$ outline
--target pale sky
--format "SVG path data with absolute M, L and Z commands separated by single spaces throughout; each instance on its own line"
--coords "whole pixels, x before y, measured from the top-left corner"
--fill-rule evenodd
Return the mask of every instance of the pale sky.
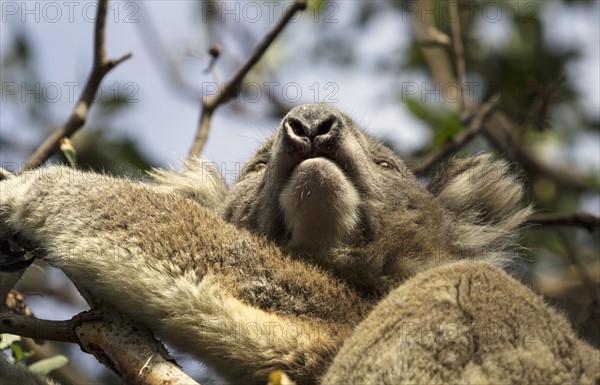
M 421 74 L 408 74 L 392 77 L 393 72 L 377 71 L 377 60 L 394 52 L 402 52 L 412 32 L 410 24 L 393 13 L 381 12 L 378 22 L 370 24 L 364 33 L 358 33 L 349 26 L 356 9 L 351 1 L 343 1 L 320 16 L 333 22 L 316 24 L 310 17 L 289 25 L 277 43 L 277 66 L 269 69 L 279 81 L 272 87 L 286 99 L 295 102 L 297 90 L 301 92 L 299 102 L 330 101 L 351 114 L 370 132 L 377 136 L 395 139 L 401 151 L 413 149 L 428 140 L 427 131 L 396 100 L 396 91 L 405 82 L 422 82 L 426 78 Z M 102 93 L 110 93 L 117 89 L 136 100 L 135 105 L 113 121 L 111 129 L 115 134 L 126 133 L 139 142 L 144 150 L 162 164 L 178 165 L 179 159 L 187 154 L 196 128 L 199 111 L 198 102 L 168 86 L 169 79 L 140 37 L 148 13 L 171 59 L 180 65 L 182 76 L 200 92 L 205 84 L 214 82 L 212 77 L 204 72 L 206 62 L 185 54 L 188 49 L 204 52 L 212 42 L 194 14 L 199 8 L 190 1 L 149 1 L 138 3 L 122 1 L 111 3 L 107 25 L 107 44 L 109 56 L 116 57 L 131 51 L 134 57 L 111 72 L 103 81 Z M 91 64 L 94 2 L 54 2 L 58 7 L 44 3 L 3 1 L 0 36 L 0 58 L 4 55 L 17 30 L 24 29 L 33 42 L 42 81 L 39 87 L 46 87 L 49 97 L 56 100 L 51 109 L 52 121 L 59 125 L 68 115 L 72 105 L 69 96 L 80 92 Z M 553 28 L 547 29 L 547 39 L 561 46 L 582 45 L 584 55 L 570 66 L 575 85 L 582 95 L 581 103 L 589 114 L 600 115 L 599 44 L 598 1 L 593 12 L 580 7 L 561 8 L 560 16 L 554 4 L 542 9 L 542 17 L 553 22 Z M 244 162 L 263 139 L 271 133 L 278 122 L 253 114 L 242 117 L 230 113 L 231 105 L 218 110 L 213 118 L 211 134 L 203 156 L 218 163 Z M 354 58 L 360 65 L 348 69 L 323 60 L 317 61 L 305 54 L 323 34 L 340 34 L 352 41 L 362 55 Z M 269 25 L 266 10 L 259 19 L 252 13 L 255 9 L 230 2 L 226 5 L 231 12 L 224 21 L 232 24 L 241 23 L 251 24 L 256 37 L 261 36 Z M 492 23 L 480 23 L 479 34 L 481 39 L 492 44 L 504 44 L 509 20 L 508 15 Z M 21 116 L 2 102 L 1 127 L 5 135 L 23 135 Z M 223 53 L 241 62 L 244 58 L 239 51 L 240 37 L 228 35 L 219 37 Z M 248 97 L 237 103 L 250 110 L 261 108 L 259 103 L 252 104 Z M 219 68 L 221 79 L 228 75 L 229 68 Z M 274 17 L 278 16 L 282 9 L 277 5 L 272 7 Z M 583 161 L 600 166 L 600 162 L 590 153 L 592 160 Z M 33 98 L 23 90 L 19 90 L 28 102 Z M 58 87 L 61 96 L 56 98 L 52 93 Z M 237 20 L 232 15 L 237 11 L 242 17 Z M 1 161 L 9 161 L 0 155 Z

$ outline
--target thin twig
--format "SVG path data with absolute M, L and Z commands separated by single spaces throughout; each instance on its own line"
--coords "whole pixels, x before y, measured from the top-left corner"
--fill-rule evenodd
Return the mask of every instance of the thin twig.
M 434 165 L 450 156 L 464 146 L 480 132 L 488 116 L 498 104 L 500 99 L 498 95 L 494 95 L 491 99 L 479 108 L 473 117 L 472 117 L 468 127 L 454 136 L 449 138 L 441 147 L 434 152 L 430 153 L 413 171 L 415 174 L 420 175 L 426 174 Z
M 533 155 L 527 152 L 523 147 L 518 145 L 518 141 L 513 122 L 503 111 L 496 110 L 484 124 L 485 128 L 481 131 L 486 140 L 500 153 L 509 161 L 518 163 L 525 169 L 533 174 L 542 174 L 552 179 L 558 184 L 563 185 L 578 191 L 582 191 L 589 188 L 584 178 L 570 171 L 559 169 L 548 165 Z M 503 140 L 498 136 L 502 133 L 508 140 Z M 512 146 L 505 144 L 506 142 L 512 144 Z
M 73 110 L 71 115 L 65 124 L 53 132 L 39 147 L 30 157 L 22 168 L 17 171 L 18 174 L 36 167 L 42 164 L 52 156 L 59 148 L 59 143 L 62 138 L 70 137 L 84 125 L 86 121 L 90 107 L 94 100 L 96 93 L 103 78 L 109 71 L 122 62 L 130 58 L 132 54 L 127 54 L 117 59 L 106 60 L 105 35 L 105 27 L 106 15 L 108 7 L 108 0 L 99 0 L 96 20 L 94 42 L 94 52 L 93 67 L 80 97 Z
M 551 83 L 545 86 L 541 86 L 537 84 L 531 85 L 536 88 L 534 98 L 520 125 L 532 125 L 537 131 L 542 132 L 551 128 L 548 122 L 549 109 L 555 100 L 558 98 L 560 89 L 565 82 L 565 77 L 561 76 L 558 80 Z
M 589 275 L 586 269 L 578 258 L 577 253 L 574 246 L 569 238 L 561 229 L 557 229 L 557 232 L 565 248 L 566 254 L 568 258 L 572 265 L 576 268 L 581 280 L 589 295 L 593 303 L 596 304 L 598 303 L 598 292 L 595 285 Z
M 464 93 L 464 87 L 466 75 L 464 49 L 461 37 L 460 16 L 458 0 L 449 0 L 450 23 L 451 25 L 453 49 L 454 51 L 456 66 L 456 76 L 460 92 L 461 112 L 461 117 L 466 113 L 466 99 Z
M 421 34 L 421 36 L 417 37 L 417 41 L 419 45 L 427 47 L 427 46 L 431 46 L 450 47 L 451 43 L 450 37 L 435 27 L 435 26 L 430 25 L 425 28 L 425 32 Z
M 296 0 L 291 7 L 288 8 L 283 16 L 278 22 L 267 34 L 254 50 L 244 65 L 242 65 L 226 84 L 214 95 L 207 98 L 203 98 L 202 105 L 202 110 L 198 125 L 197 132 L 192 146 L 189 153 L 189 157 L 200 155 L 208 136 L 211 118 L 214 111 L 218 106 L 226 102 L 234 96 L 243 79 L 246 75 L 260 59 L 275 39 L 298 11 L 305 9 L 307 4 L 306 0 Z
M 572 226 L 584 228 L 590 232 L 593 232 L 595 228 L 600 228 L 600 217 L 585 213 L 574 213 L 572 214 L 536 214 L 532 215 L 526 220 L 525 224 L 529 224 L 547 226 Z
M 452 70 L 452 64 L 449 58 L 446 45 L 432 44 L 420 44 L 419 47 L 423 55 L 426 64 L 430 71 L 434 83 L 438 89 L 442 90 L 449 84 L 455 84 L 456 80 Z M 412 19 L 416 37 L 418 42 L 430 40 L 432 33 L 435 37 L 437 29 L 434 22 L 436 18 L 422 14 L 428 9 L 430 5 L 428 0 L 415 0 L 417 11 L 412 14 Z M 450 104 L 454 105 L 455 101 L 448 101 Z

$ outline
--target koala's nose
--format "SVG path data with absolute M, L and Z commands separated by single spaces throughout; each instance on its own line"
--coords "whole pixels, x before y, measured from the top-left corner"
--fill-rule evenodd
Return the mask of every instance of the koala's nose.
M 283 123 L 283 127 L 286 135 L 292 140 L 303 141 L 307 139 L 311 142 L 316 142 L 320 139 L 336 136 L 341 126 L 341 122 L 339 117 L 331 111 L 316 111 L 313 109 L 299 109 L 297 110 L 292 110 L 285 119 Z

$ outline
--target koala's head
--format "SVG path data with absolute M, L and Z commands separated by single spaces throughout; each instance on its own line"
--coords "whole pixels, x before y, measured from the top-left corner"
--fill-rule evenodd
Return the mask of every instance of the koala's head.
M 283 119 L 276 132 L 245 165 L 238 179 L 228 193 L 222 207 L 223 217 L 228 221 L 270 238 L 294 256 L 311 260 L 362 284 L 381 286 L 383 281 L 393 282 L 407 277 L 422 269 L 467 257 L 481 259 L 498 260 L 505 242 L 529 211 L 518 208 L 522 190 L 505 163 L 483 156 L 453 163 L 430 183 L 431 190 L 422 186 L 400 158 L 390 149 L 358 128 L 348 116 L 330 105 L 317 104 L 295 107 Z
M 365 243 L 375 236 L 372 222 L 383 211 L 395 208 L 382 206 L 393 202 L 395 207 L 405 202 L 404 191 L 417 189 L 417 181 L 390 149 L 360 131 L 346 115 L 330 106 L 324 105 L 305 105 L 293 109 L 282 121 L 274 136 L 268 140 L 246 164 L 239 178 L 229 193 L 224 213 L 225 219 L 269 236 L 287 248 L 312 252 L 335 245 Z

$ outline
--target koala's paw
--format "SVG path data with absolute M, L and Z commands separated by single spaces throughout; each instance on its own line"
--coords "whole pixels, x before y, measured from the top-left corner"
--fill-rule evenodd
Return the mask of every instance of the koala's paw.
M 5 170 L 0 168 L 0 272 L 14 272 L 24 269 L 30 265 L 34 259 L 31 254 L 26 252 L 26 248 L 16 235 L 18 231 L 16 224 L 15 215 L 19 206 L 19 202 L 24 196 L 29 184 Z
M 12 238 L 0 239 L 0 272 L 10 273 L 22 270 L 30 266 L 35 259 L 31 253 L 28 253 L 26 249 L 19 242 Z
M 23 195 L 24 191 L 23 190 L 24 185 L 20 178 L 11 175 L 3 170 L 0 183 L 0 239 L 6 239 L 11 232 L 12 226 L 14 219 L 13 219 L 18 203 L 19 197 Z

